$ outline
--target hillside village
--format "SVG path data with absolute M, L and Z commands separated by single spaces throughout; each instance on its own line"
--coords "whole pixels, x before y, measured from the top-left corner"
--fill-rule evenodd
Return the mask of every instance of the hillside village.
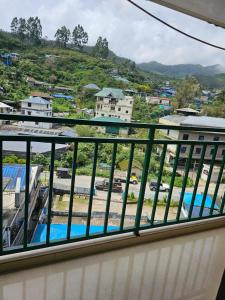
M 77 137 L 147 138 L 147 130 L 128 127 L 130 123 L 142 123 L 181 126 L 209 127 L 216 129 L 213 133 L 201 132 L 193 136 L 192 132 L 175 130 L 157 130 L 157 136 L 169 140 L 184 140 L 178 164 L 178 169 L 174 183 L 176 194 L 173 199 L 173 209 L 170 213 L 170 219 L 176 215 L 178 207 L 179 190 L 182 186 L 186 163 L 189 161 L 190 145 L 185 145 L 185 141 L 196 140 L 225 141 L 224 134 L 218 134 L 217 129 L 225 128 L 225 87 L 220 89 L 214 87 L 209 89 L 198 81 L 197 77 L 193 76 L 178 78 L 171 76 L 148 72 L 141 69 L 130 60 L 120 58 L 110 52 L 107 40 L 100 37 L 92 50 L 85 43 L 72 45 L 62 34 L 63 28 L 57 30 L 56 41 L 47 41 L 39 37 L 33 41 L 28 41 L 17 32 L 18 28 L 15 22 L 12 33 L 0 32 L 0 114 L 50 118 L 47 122 L 36 120 L 30 121 L 0 120 L 0 131 L 2 135 L 36 136 L 73 138 Z M 14 216 L 21 217 L 21 206 L 24 206 L 24 186 L 21 182 L 24 177 L 27 149 L 25 143 L 20 141 L 3 141 L 3 162 L 5 166 L 5 177 L 14 178 L 14 185 L 10 187 L 17 202 L 8 223 L 6 218 L 6 228 L 11 228 L 11 233 L 5 232 L 5 242 L 6 246 L 17 245 L 21 240 L 19 223 L 10 223 Z M 29 217 L 31 234 L 38 222 L 46 223 L 46 204 L 49 172 L 51 161 L 52 148 L 50 143 L 32 142 L 30 154 L 33 171 L 33 197 Z M 74 143 L 55 144 L 55 191 L 53 207 L 55 211 L 52 223 L 57 223 L 68 208 L 69 185 L 74 157 Z M 77 220 L 83 225 L 87 201 L 87 197 L 91 193 L 89 187 L 92 174 L 94 146 L 80 143 L 77 153 L 76 171 L 79 176 L 75 208 L 80 214 Z M 165 156 L 165 168 L 160 176 L 164 185 L 168 193 L 176 154 L 176 147 L 170 144 L 164 153 L 163 146 L 153 147 L 148 177 L 149 182 L 154 181 L 158 174 L 161 155 Z M 210 163 L 213 156 L 216 167 L 212 175 L 214 184 L 220 173 L 220 167 L 224 162 L 225 146 L 221 144 L 216 151 L 210 145 L 206 148 L 204 168 L 199 176 L 203 183 L 207 182 L 206 174 L 210 172 Z M 137 203 L 138 191 L 135 186 L 140 184 L 142 171 L 145 164 L 145 148 L 141 145 L 136 145 L 131 181 L 135 185 L 127 195 L 131 203 Z M 101 144 L 96 175 L 100 180 L 109 178 L 112 148 L 108 143 Z M 120 144 L 115 162 L 115 175 L 122 180 L 127 177 L 130 148 L 126 144 Z M 193 188 L 196 177 L 196 170 L 201 161 L 202 147 L 195 147 L 191 163 L 193 168 L 192 175 L 185 179 L 188 188 Z M 73 125 L 64 125 L 51 122 L 52 117 L 95 121 L 97 126 Z M 154 206 L 153 200 L 155 188 L 151 186 L 144 207 L 145 216 L 149 208 Z M 100 186 L 95 207 L 103 214 L 102 202 L 107 190 L 102 191 Z M 121 185 L 116 186 L 114 199 L 122 205 L 122 193 L 125 187 Z M 165 207 L 166 197 L 160 193 L 160 207 L 157 218 L 161 220 Z M 133 220 L 134 208 L 131 204 L 128 208 L 130 219 Z M 115 206 L 112 213 L 117 214 L 121 207 Z M 109 226 L 118 226 L 117 222 L 113 219 Z M 113 126 L 112 123 L 124 123 L 120 126 Z M 100 220 L 96 217 L 95 223 L 99 225 Z M 148 218 L 144 216 L 143 221 L 148 223 Z M 10 199 L 7 203 L 11 205 L 14 200 Z M 98 122 L 104 122 L 104 126 L 100 126 Z

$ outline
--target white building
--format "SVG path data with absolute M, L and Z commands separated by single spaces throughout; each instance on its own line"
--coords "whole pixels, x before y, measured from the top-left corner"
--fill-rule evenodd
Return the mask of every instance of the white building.
M 8 114 L 13 112 L 13 108 L 10 106 L 4 103 L 0 102 L 0 113 L 3 114 Z M 11 123 L 9 122 L 11 121 L 0 120 L 0 125 L 7 124 Z
M 146 102 L 149 104 L 166 105 L 170 105 L 171 103 L 171 99 L 164 97 L 159 97 L 147 96 L 146 98 Z
M 190 149 L 190 145 L 185 145 L 185 141 L 189 140 L 198 142 L 199 141 L 218 141 L 225 142 L 225 133 L 221 132 L 217 132 L 217 129 L 225 128 L 225 118 L 219 118 L 203 116 L 192 116 L 174 115 L 170 115 L 159 119 L 159 124 L 166 125 L 173 125 L 201 127 L 207 127 L 216 129 L 212 132 L 193 130 L 172 130 L 168 129 L 162 131 L 168 139 L 175 140 L 184 140 L 184 144 L 181 146 L 180 159 L 180 164 L 184 164 L 189 154 Z M 176 153 L 176 145 L 170 145 L 169 143 L 167 150 L 167 161 L 169 162 L 173 161 Z M 202 152 L 202 145 L 195 145 L 192 157 L 193 161 L 197 162 L 200 160 Z M 225 154 L 225 145 L 221 144 L 218 148 L 216 156 L 216 163 L 220 164 Z M 214 151 L 214 145 L 208 145 L 206 149 L 205 158 L 205 162 L 209 163 L 212 159 Z
M 38 97 L 29 97 L 29 98 L 22 101 L 21 102 L 21 113 L 24 115 L 32 116 L 45 117 L 52 117 L 52 107 L 51 102 L 42 98 Z M 29 127 L 34 127 L 46 129 L 51 129 L 52 127 L 52 123 L 32 122 L 27 122 L 25 121 L 21 123 L 23 124 L 21 125 Z
M 118 118 L 122 121 L 130 122 L 132 117 L 133 108 L 134 100 L 133 96 L 127 95 L 125 91 L 124 92 L 120 89 L 112 88 L 103 88 L 102 90 L 98 92 L 95 96 L 97 97 L 96 108 L 95 116 L 98 117 L 109 117 Z

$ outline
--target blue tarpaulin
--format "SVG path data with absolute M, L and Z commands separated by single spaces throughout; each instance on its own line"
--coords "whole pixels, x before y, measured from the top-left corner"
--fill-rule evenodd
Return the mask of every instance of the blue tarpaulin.
M 55 98 L 59 98 L 67 100 L 72 100 L 75 98 L 73 96 L 61 94 L 53 94 L 51 95 Z
M 203 194 L 196 194 L 193 207 L 192 216 L 193 217 L 199 217 L 200 210 L 203 200 Z M 191 204 L 192 198 L 193 193 L 189 192 L 186 192 L 184 196 L 183 205 L 186 212 L 188 213 Z M 207 195 L 205 201 L 203 212 L 203 216 L 208 216 L 210 213 L 211 206 L 212 204 L 212 200 L 211 196 Z M 215 202 L 214 208 L 215 210 L 219 209 L 218 205 Z
M 65 239 L 67 236 L 67 224 L 51 224 L 50 229 L 50 241 L 62 239 Z M 46 240 L 47 224 L 38 224 L 32 243 L 34 243 L 45 242 Z M 71 237 L 77 237 L 82 236 L 86 234 L 86 225 L 80 224 L 72 224 L 71 227 Z M 103 233 L 104 229 L 104 227 L 103 226 L 99 226 L 91 225 L 90 228 L 90 234 L 95 234 L 99 233 L 99 234 Z M 109 231 L 118 230 L 118 227 L 114 226 L 108 226 L 107 229 Z

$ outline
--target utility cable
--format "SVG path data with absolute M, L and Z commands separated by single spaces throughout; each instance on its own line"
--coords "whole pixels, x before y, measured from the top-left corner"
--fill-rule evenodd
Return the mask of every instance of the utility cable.
M 129 2 L 134 6 L 145 13 L 146 14 L 163 24 L 168 27 L 185 36 L 199 42 L 214 48 L 225 51 L 225 48 L 221 46 L 216 45 L 201 39 L 184 32 L 181 30 L 173 26 L 156 16 L 151 13 L 136 3 L 131 0 L 126 0 Z

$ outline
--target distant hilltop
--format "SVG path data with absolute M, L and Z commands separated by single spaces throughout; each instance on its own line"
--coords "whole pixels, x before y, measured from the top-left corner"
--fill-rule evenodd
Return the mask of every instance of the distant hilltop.
M 155 61 L 150 61 L 152 62 L 139 64 L 136 66 L 143 70 L 149 72 L 157 73 L 161 75 L 163 75 L 175 77 L 183 77 L 193 75 L 199 75 L 210 76 L 225 73 L 225 67 L 219 64 L 207 66 L 203 66 L 199 64 L 184 64 L 170 65 L 166 65 L 159 63 Z

